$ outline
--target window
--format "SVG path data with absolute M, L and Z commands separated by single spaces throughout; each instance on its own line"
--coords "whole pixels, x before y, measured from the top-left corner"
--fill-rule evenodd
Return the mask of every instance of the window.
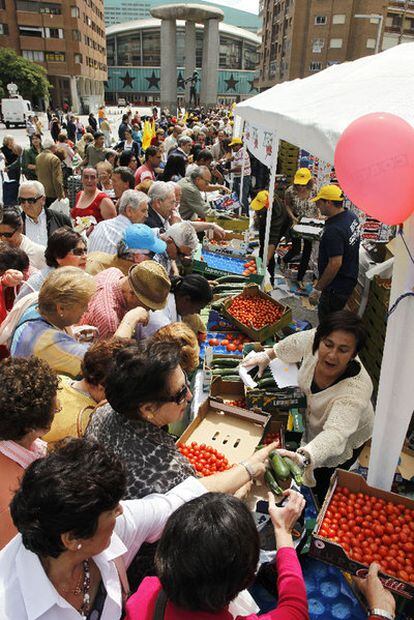
M 372 38 L 368 38 L 367 41 L 366 45 L 367 49 L 375 49 L 376 47 L 376 39 Z
M 58 28 L 47 28 L 46 31 L 46 36 L 52 38 L 63 39 L 63 30 Z
M 81 34 L 79 30 L 72 30 L 72 39 L 76 41 L 81 41 Z
M 47 62 L 65 62 L 65 53 L 63 52 L 50 52 L 50 51 L 45 53 L 45 58 Z
M 324 39 L 314 39 L 312 43 L 312 52 L 315 53 L 321 53 L 325 43 Z
M 5 10 L 5 0 L 0 0 L 0 9 Z
M 309 68 L 309 70 L 314 72 L 316 71 L 320 71 L 322 68 L 322 63 L 320 62 L 311 62 Z
M 345 24 L 346 20 L 346 15 L 344 14 L 334 14 L 332 20 L 332 24 L 335 25 L 341 24 Z
M 80 12 L 78 7 L 76 6 L 71 6 L 71 17 L 78 18 L 80 17 Z
M 76 53 L 74 55 L 74 62 L 78 64 L 81 64 L 82 62 L 82 54 Z
M 343 43 L 343 39 L 339 38 L 332 38 L 330 41 L 330 48 L 333 48 L 338 49 L 342 48 Z
M 396 28 L 400 28 L 402 24 L 402 16 L 400 15 L 393 15 L 392 18 L 392 27 Z
M 413 31 L 414 29 L 414 18 L 408 18 L 406 21 L 406 28 L 411 31 Z
M 318 15 L 316 16 L 315 17 L 315 25 L 326 25 L 327 21 L 327 17 L 324 15 Z
M 143 58 L 143 66 L 158 67 L 160 63 L 160 30 L 156 31 L 143 31 L 142 34 Z M 128 46 L 129 44 L 128 40 L 127 42 Z
M 0 24 L 0 35 L 8 35 L 9 33 L 9 29 L 7 24 Z
M 50 3 L 46 3 L 28 0 L 16 0 L 16 9 L 19 11 L 41 13 L 57 15 L 61 15 L 61 5 Z
M 22 51 L 22 56 L 27 59 L 36 62 L 44 62 L 44 53 L 43 51 L 23 50 Z
M 22 36 L 41 38 L 43 37 L 43 31 L 41 27 L 19 26 L 19 35 Z

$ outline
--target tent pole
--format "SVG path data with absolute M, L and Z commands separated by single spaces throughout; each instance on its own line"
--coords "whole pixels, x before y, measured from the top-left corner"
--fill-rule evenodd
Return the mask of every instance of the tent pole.
M 270 229 L 271 225 L 273 205 L 275 187 L 278 153 L 280 142 L 278 138 L 273 155 L 273 160 L 270 169 L 269 194 L 269 204 L 266 221 L 265 237 L 263 255 L 263 264 L 265 268 L 265 277 L 262 284 L 262 288 L 264 289 L 265 285 L 268 281 L 267 263 L 267 259 L 269 244 Z
M 247 148 L 245 144 L 243 142 L 242 151 L 243 151 L 242 158 L 242 164 L 240 182 L 240 189 L 239 202 L 240 200 L 239 216 L 241 215 L 243 207 L 242 202 L 243 196 L 243 192 L 244 170 L 244 160 Z M 245 122 L 243 119 L 241 129 L 241 134 L 243 140 L 243 138 Z
M 414 391 L 412 386 L 414 373 L 414 297 L 408 297 L 401 301 L 388 319 L 380 379 L 368 475 L 368 484 L 388 491 L 391 487 L 401 450 L 414 408 Z M 397 236 L 398 243 L 394 262 L 391 291 L 390 308 L 401 294 L 414 290 L 414 265 L 401 238 Z M 413 257 L 414 255 L 414 214 L 404 223 L 404 238 Z

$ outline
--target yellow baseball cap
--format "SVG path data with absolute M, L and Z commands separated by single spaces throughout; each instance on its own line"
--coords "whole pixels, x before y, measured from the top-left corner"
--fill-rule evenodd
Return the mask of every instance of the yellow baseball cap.
M 229 142 L 229 147 L 231 147 L 235 145 L 242 145 L 243 143 L 242 139 L 238 137 L 234 137 L 230 143 Z
M 295 174 L 295 175 L 293 183 L 296 185 L 307 185 L 307 183 L 311 180 L 312 176 L 310 170 L 307 168 L 299 168 Z
M 321 187 L 318 192 L 317 196 L 310 201 L 312 202 L 316 202 L 321 199 L 324 200 L 336 202 L 341 202 L 345 199 L 342 191 L 340 187 L 336 185 L 331 184 L 327 185 Z
M 250 205 L 251 207 L 254 211 L 258 211 L 269 206 L 269 192 L 266 190 L 264 190 L 259 192 L 253 200 Z

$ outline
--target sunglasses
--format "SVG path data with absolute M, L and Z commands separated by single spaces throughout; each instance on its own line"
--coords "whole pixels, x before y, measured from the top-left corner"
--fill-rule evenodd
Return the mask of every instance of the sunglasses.
M 36 197 L 31 197 L 25 198 L 21 197 L 20 196 L 18 200 L 19 204 L 27 203 L 32 204 L 36 203 L 42 196 L 38 196 Z
M 75 255 L 73 256 L 82 256 L 87 254 L 87 250 L 84 246 L 83 248 L 75 248 L 68 253 Z
M 17 228 L 10 232 L 0 232 L 0 237 L 9 238 L 10 238 L 17 232 L 18 228 Z
M 190 386 L 186 373 L 184 373 L 185 379 L 185 383 L 175 395 L 168 397 L 158 399 L 158 402 L 173 402 L 177 405 L 181 405 L 186 399 Z

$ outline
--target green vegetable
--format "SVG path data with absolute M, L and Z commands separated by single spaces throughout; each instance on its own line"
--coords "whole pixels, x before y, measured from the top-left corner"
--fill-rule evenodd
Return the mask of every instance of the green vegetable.
M 231 367 L 232 368 L 223 368 L 219 367 L 221 368 L 213 368 L 212 371 L 212 375 L 215 376 L 219 376 L 234 375 L 235 369 Z
M 270 470 L 266 470 L 264 478 L 266 483 L 268 487 L 275 495 L 279 495 L 283 494 L 283 491 L 277 483 L 271 471 Z
M 222 276 L 216 279 L 217 282 L 222 283 L 241 283 L 245 284 L 245 277 L 236 275 L 225 275 L 227 276 Z
M 288 456 L 284 456 L 283 459 L 288 467 L 290 472 L 295 480 L 296 484 L 300 486 L 303 484 L 302 471 L 298 464 L 293 461 Z
M 290 470 L 288 466 L 284 461 L 282 457 L 274 450 L 269 456 L 271 465 L 276 478 L 279 480 L 287 480 L 290 476 Z
M 212 364 L 212 368 L 233 368 L 231 369 L 238 367 L 240 363 L 240 359 L 230 358 L 226 358 L 222 357 L 224 358 L 213 358 Z
M 274 377 L 264 377 L 266 378 L 261 378 L 258 382 L 258 387 L 261 388 L 271 387 L 275 387 L 275 382 L 273 378 Z
M 232 374 L 230 375 L 226 375 L 222 377 L 224 381 L 234 382 L 238 382 L 241 381 L 240 377 L 241 376 Z

